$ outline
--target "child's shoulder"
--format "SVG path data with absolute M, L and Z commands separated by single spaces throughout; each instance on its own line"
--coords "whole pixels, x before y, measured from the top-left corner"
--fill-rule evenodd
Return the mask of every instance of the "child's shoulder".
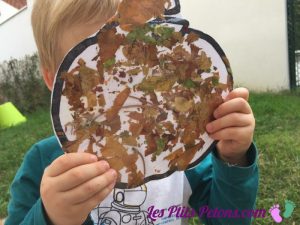
M 48 165 L 58 157 L 64 154 L 58 141 L 56 137 L 52 136 L 39 141 L 32 146 L 26 154 L 25 159 L 27 158 L 33 160 L 39 160 L 44 165 Z

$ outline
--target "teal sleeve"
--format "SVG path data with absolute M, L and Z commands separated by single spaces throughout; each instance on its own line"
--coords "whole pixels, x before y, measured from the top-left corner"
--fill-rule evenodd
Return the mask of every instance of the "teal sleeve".
M 230 166 L 218 159 L 215 147 L 212 153 L 202 162 L 196 167 L 185 172 L 192 188 L 192 194 L 189 200 L 189 204 L 197 211 L 200 218 L 206 225 L 251 225 L 251 219 L 246 214 L 244 215 L 245 210 L 253 210 L 255 207 L 256 198 L 258 187 L 258 178 L 257 151 L 255 146 L 253 143 L 247 152 L 247 156 L 249 163 L 249 167 L 242 167 Z M 227 210 L 226 216 L 222 210 Z
M 15 177 L 11 186 L 11 190 L 10 191 L 11 197 L 8 208 L 8 216 L 5 222 L 5 225 L 47 225 L 43 210 L 39 192 L 40 188 L 40 183 L 43 172 L 42 164 L 38 148 L 35 146 L 25 155 L 24 160 Z
M 5 222 L 5 225 L 50 225 L 46 215 L 42 201 L 40 197 L 40 185 L 44 170 L 52 162 L 58 157 L 62 155 L 63 153 L 55 137 L 50 137 L 34 145 L 27 153 L 24 158 L 23 162 L 14 179 L 10 190 L 11 198 L 8 207 L 8 216 Z M 89 214 L 87 219 L 82 225 L 94 225 Z

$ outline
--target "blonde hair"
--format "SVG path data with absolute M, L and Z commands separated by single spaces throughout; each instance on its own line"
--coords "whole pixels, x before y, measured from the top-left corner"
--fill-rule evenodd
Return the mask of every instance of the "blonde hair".
M 32 17 L 31 19 L 34 37 L 37 45 L 41 66 L 54 74 L 58 68 L 63 56 L 60 49 L 60 37 L 65 29 L 77 24 L 91 24 L 108 19 L 115 13 L 118 6 L 119 0 L 35 0 L 32 13 Z

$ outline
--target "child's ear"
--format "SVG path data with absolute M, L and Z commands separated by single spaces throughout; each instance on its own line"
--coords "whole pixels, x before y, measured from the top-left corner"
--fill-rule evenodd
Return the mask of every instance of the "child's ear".
M 42 70 L 42 73 L 44 81 L 49 90 L 52 91 L 54 78 L 54 75 L 48 70 L 44 68 L 40 69 Z

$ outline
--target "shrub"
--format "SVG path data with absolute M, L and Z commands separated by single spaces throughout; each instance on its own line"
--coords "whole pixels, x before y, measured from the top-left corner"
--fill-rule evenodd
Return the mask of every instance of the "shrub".
M 44 83 L 41 75 L 40 75 L 38 58 L 37 54 L 30 55 L 32 56 L 27 55 L 23 59 L 19 60 L 15 59 L 11 59 L 0 64 L 0 104 L 9 101 L 13 103 L 20 111 L 25 112 L 30 112 L 34 111 L 38 108 L 48 106 L 50 101 L 50 93 Z

